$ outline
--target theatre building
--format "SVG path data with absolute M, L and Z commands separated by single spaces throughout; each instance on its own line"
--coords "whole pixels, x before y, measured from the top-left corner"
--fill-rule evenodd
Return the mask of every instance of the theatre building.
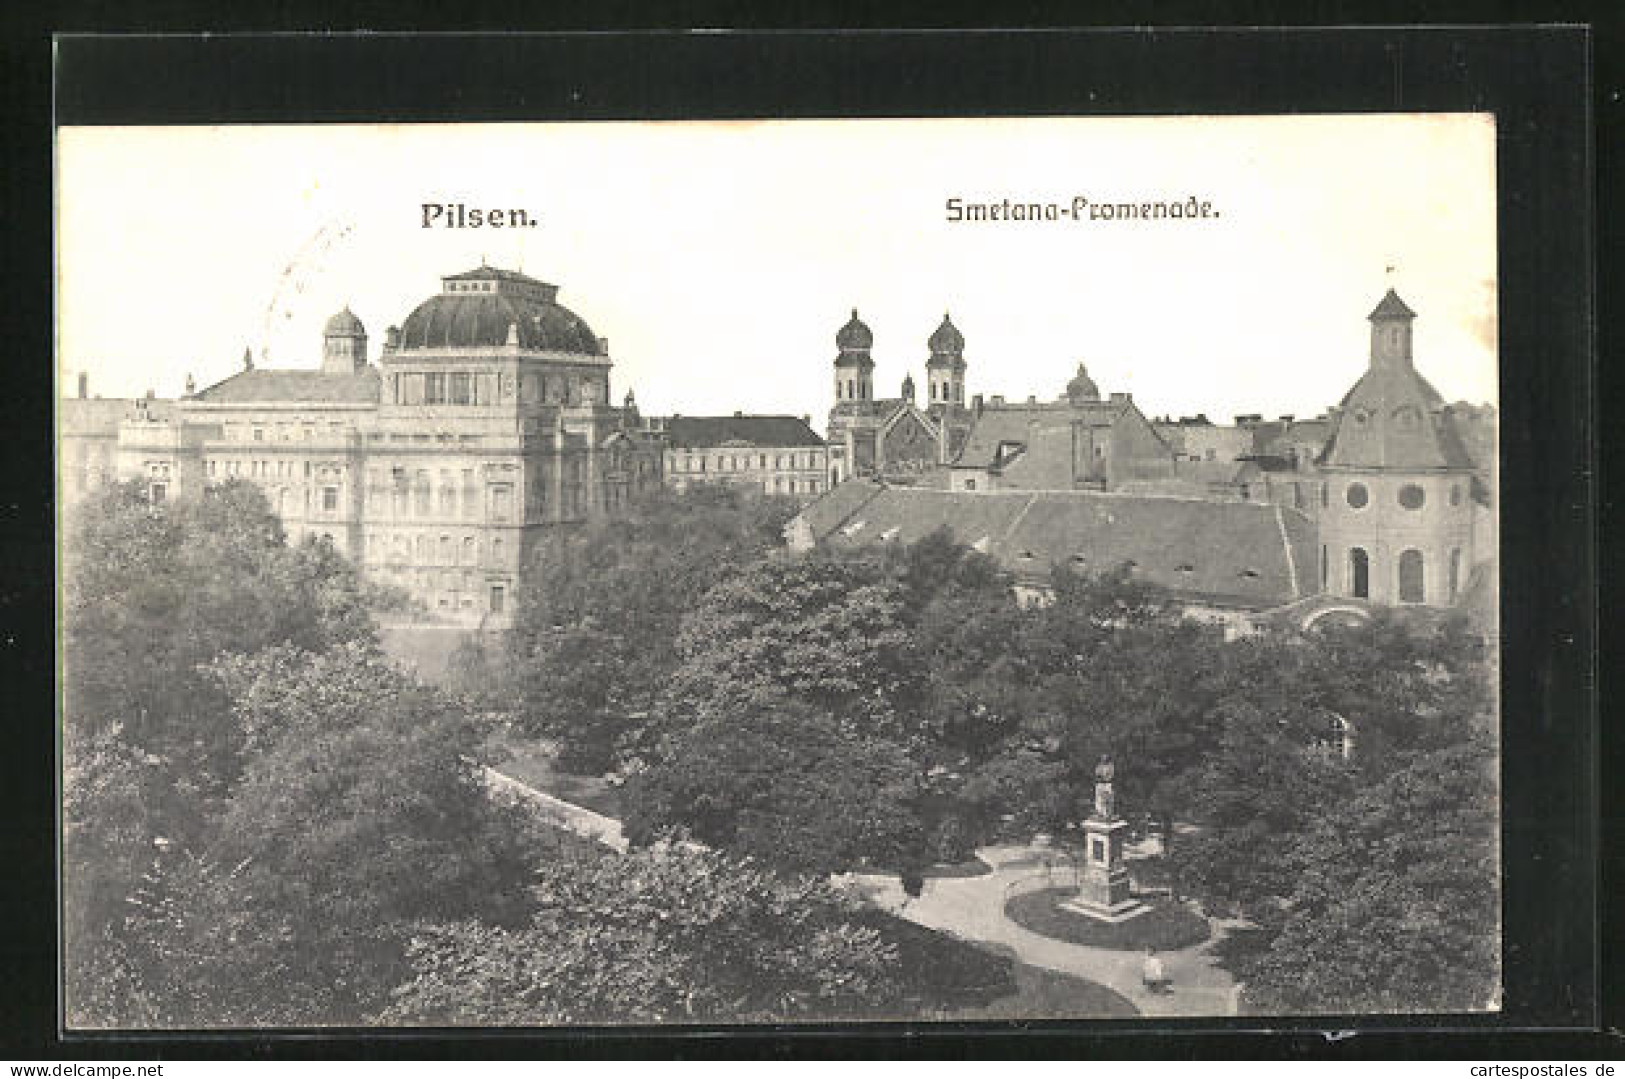
M 321 365 L 313 369 L 258 369 L 245 354 L 243 371 L 179 400 L 166 415 L 135 412 L 119 426 L 117 466 L 121 478 L 142 477 L 162 496 L 198 493 L 204 485 L 237 476 L 261 486 L 294 542 L 315 535 L 359 563 L 370 578 L 402 587 L 433 613 L 498 626 L 507 621 L 528 551 L 545 530 L 612 513 L 661 483 L 661 442 L 644 428 L 631 401 L 612 406 L 609 349 L 582 318 L 557 302 L 557 287 L 515 272 L 485 266 L 442 278 L 442 288 L 389 330 L 374 363 L 363 323 L 347 309 L 330 318 L 323 332 Z

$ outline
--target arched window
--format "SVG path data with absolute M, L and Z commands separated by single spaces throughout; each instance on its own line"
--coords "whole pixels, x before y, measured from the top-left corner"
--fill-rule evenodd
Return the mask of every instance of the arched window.
M 1369 502 L 1369 491 L 1363 483 L 1352 483 L 1347 487 L 1345 496 L 1348 505 L 1354 509 L 1363 509 Z
M 1460 573 L 1461 551 L 1457 549 L 1451 549 L 1448 566 L 1448 595 L 1451 602 L 1455 601 L 1458 597 L 1460 582 Z
M 1329 491 L 1328 484 L 1323 481 L 1320 486 L 1320 502 L 1323 509 L 1329 507 Z
M 475 553 L 475 539 L 471 536 L 464 536 L 462 543 L 462 560 L 464 564 L 469 565 L 474 564 L 476 560 Z
M 1449 501 L 1451 506 L 1459 506 L 1461 501 L 1461 488 L 1459 484 L 1453 484 L 1450 489 Z
M 855 396 L 854 386 L 855 386 L 854 380 L 849 379 L 846 384 L 847 388 L 847 396 L 849 400 Z
M 1403 603 L 1421 603 L 1425 601 L 1423 556 L 1419 550 L 1408 549 L 1401 553 L 1398 564 L 1399 584 L 1399 600 Z
M 1421 508 L 1425 501 L 1425 493 L 1424 488 L 1416 484 L 1406 484 L 1398 491 L 1398 500 L 1401 506 L 1408 510 L 1416 510 Z
M 1354 597 L 1362 599 L 1369 598 L 1369 556 L 1363 548 L 1356 547 L 1349 550 L 1350 591 Z

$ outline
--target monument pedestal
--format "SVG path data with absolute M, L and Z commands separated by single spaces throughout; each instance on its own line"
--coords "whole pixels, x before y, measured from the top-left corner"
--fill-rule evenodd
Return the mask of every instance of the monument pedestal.
M 1109 820 L 1096 816 L 1092 816 L 1084 822 L 1086 858 L 1078 895 L 1060 904 L 1061 908 L 1104 921 L 1121 922 L 1147 912 L 1151 908 L 1131 897 L 1129 875 L 1122 859 L 1123 842 L 1129 827 L 1128 821 L 1120 819 Z

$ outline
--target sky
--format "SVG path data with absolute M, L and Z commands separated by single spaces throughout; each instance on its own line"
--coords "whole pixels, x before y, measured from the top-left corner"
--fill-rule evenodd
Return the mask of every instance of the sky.
M 1130 391 L 1146 415 L 1316 414 L 1338 401 L 1366 366 L 1369 310 L 1393 286 L 1416 313 L 1416 365 L 1449 401 L 1496 402 L 1495 136 L 1492 116 L 1410 114 L 1247 118 L 1204 117 L 133 128 L 62 128 L 57 143 L 57 370 L 67 393 L 82 370 L 100 396 L 178 395 L 189 373 L 202 388 L 239 371 L 245 347 L 266 367 L 315 367 L 325 318 L 347 304 L 367 326 L 375 359 L 386 329 L 440 289 L 439 277 L 487 264 L 521 270 L 560 287 L 558 299 L 609 340 L 615 398 L 631 387 L 646 414 L 809 413 L 820 430 L 833 398 L 834 335 L 855 307 L 874 333 L 875 394 L 893 397 L 906 373 L 923 388 L 927 338 L 948 311 L 966 339 L 967 393 L 1054 399 L 1082 361 L 1103 392 Z M 1080 195 L 1092 204 L 1207 201 L 1214 215 L 1193 220 L 948 221 L 947 201 L 1072 204 Z M 423 203 L 527 209 L 537 226 L 517 229 L 422 228 Z

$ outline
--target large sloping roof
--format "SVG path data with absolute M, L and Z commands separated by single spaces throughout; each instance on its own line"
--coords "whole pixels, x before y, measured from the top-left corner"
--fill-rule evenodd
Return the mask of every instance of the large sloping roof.
M 823 446 L 826 442 L 811 429 L 803 418 L 789 415 L 735 415 L 707 417 L 672 416 L 665 429 L 674 448 L 712 447 L 733 444 L 767 447 Z
M 377 404 L 380 394 L 380 377 L 377 368 L 370 365 L 354 373 L 329 373 L 318 370 L 254 368 L 242 371 L 195 394 L 193 400 L 208 403 L 334 403 Z
M 976 467 L 989 467 L 995 463 L 1000 445 L 1015 442 L 1033 446 L 1041 437 L 1047 441 L 1054 436 L 1047 433 L 1058 430 L 1067 434 L 1067 454 L 1063 459 L 1070 462 L 1070 429 L 1075 419 L 1090 427 L 1110 427 L 1129 406 L 1127 402 L 1108 400 L 1073 406 L 1063 404 L 987 405 L 976 418 L 964 446 L 953 464 Z
M 1437 391 L 1408 362 L 1371 366 L 1344 398 L 1330 437 L 1320 457 L 1320 464 L 1332 467 L 1389 469 L 1471 469 L 1475 465 Z
M 1102 571 L 1133 562 L 1135 574 L 1186 600 L 1263 610 L 1313 595 L 1317 580 L 1314 525 L 1302 513 L 1267 504 L 1070 491 L 953 492 L 848 481 L 808 506 L 801 516 L 815 541 L 839 547 L 886 541 L 912 542 L 943 526 L 961 542 L 981 550 L 1020 575 L 1039 579 L 1056 564 Z

